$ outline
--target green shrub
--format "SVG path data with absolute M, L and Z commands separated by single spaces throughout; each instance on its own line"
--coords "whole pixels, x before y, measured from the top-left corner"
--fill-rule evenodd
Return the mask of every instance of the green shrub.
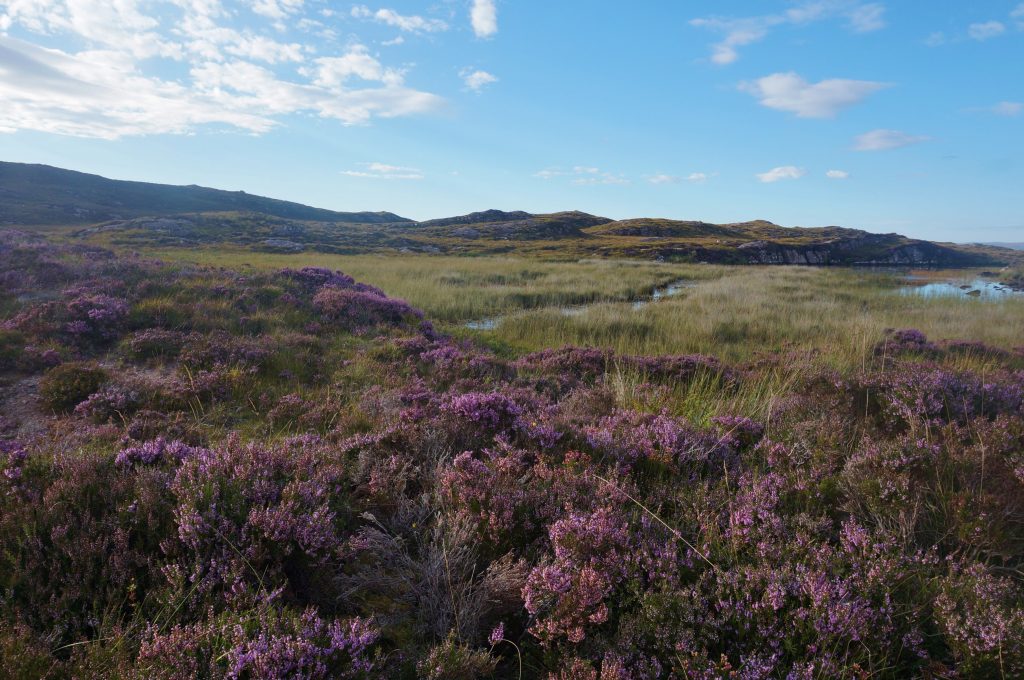
M 14 331 L 0 330 L 0 371 L 9 370 L 15 367 L 20 356 L 24 342 L 22 336 L 18 333 Z
M 98 390 L 108 379 L 107 373 L 92 363 L 72 362 L 63 364 L 52 369 L 43 376 L 39 388 L 40 397 L 43 403 L 57 413 L 68 413 L 76 406 Z

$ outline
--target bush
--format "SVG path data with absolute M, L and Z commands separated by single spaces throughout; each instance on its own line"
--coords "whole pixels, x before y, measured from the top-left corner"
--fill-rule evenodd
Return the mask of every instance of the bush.
M 72 362 L 55 367 L 44 375 L 40 383 L 39 392 L 42 402 L 53 411 L 60 413 L 69 413 L 78 405 L 100 389 L 108 379 L 107 373 L 93 363 Z
M 18 360 L 22 354 L 23 340 L 21 334 L 14 331 L 0 330 L 0 371 L 10 370 L 16 367 Z

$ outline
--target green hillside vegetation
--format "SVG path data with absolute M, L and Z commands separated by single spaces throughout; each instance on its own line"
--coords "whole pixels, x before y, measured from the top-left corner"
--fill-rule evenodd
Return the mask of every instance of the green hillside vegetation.
M 239 247 L 259 252 L 357 254 L 422 253 L 456 255 L 515 255 L 550 259 L 621 258 L 686 263 L 963 267 L 1005 265 L 1024 262 L 1024 252 L 984 245 L 939 244 L 892 234 L 877 234 L 843 227 L 791 228 L 760 220 L 723 224 L 650 218 L 615 220 L 578 211 L 537 214 L 491 210 L 418 223 L 390 213 L 341 213 L 263 197 L 192 186 L 174 186 L 120 181 L 44 166 L 0 162 L 0 225 L 36 229 L 57 229 L 77 241 L 106 247 L 140 249 L 176 247 Z
M 296 203 L 247 194 L 243 191 L 232 192 L 196 186 L 175 186 L 140 182 L 112 180 L 100 176 L 41 165 L 0 162 L 0 225 L 53 225 L 95 223 L 117 219 L 173 215 L 192 212 L 252 211 L 289 219 L 341 222 L 375 223 L 409 221 L 392 213 L 380 212 L 343 213 L 311 207 Z

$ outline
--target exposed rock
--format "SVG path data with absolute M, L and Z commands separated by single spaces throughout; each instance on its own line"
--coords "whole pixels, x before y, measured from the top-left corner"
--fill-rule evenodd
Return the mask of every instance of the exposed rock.
M 284 239 L 276 238 L 270 238 L 262 241 L 262 245 L 267 248 L 284 251 L 293 252 L 299 252 L 305 249 L 305 245 Z

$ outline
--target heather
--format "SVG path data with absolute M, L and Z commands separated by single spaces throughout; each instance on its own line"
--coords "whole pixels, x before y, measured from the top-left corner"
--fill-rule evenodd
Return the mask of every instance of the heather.
M 751 347 L 746 352 L 648 351 L 632 341 L 506 344 L 461 333 L 357 276 L 322 267 L 226 268 L 170 263 L 49 242 L 26 234 L 0 232 L 0 277 L 5 281 L 0 338 L 0 653 L 12 677 L 411 678 L 1012 678 L 1024 672 L 1024 355 L 973 334 L 937 337 L 908 325 L 865 326 L 857 359 L 831 360 L 827 344 Z M 722 344 L 756 343 L 755 327 Z M 992 325 L 1005 307 L 991 306 Z

